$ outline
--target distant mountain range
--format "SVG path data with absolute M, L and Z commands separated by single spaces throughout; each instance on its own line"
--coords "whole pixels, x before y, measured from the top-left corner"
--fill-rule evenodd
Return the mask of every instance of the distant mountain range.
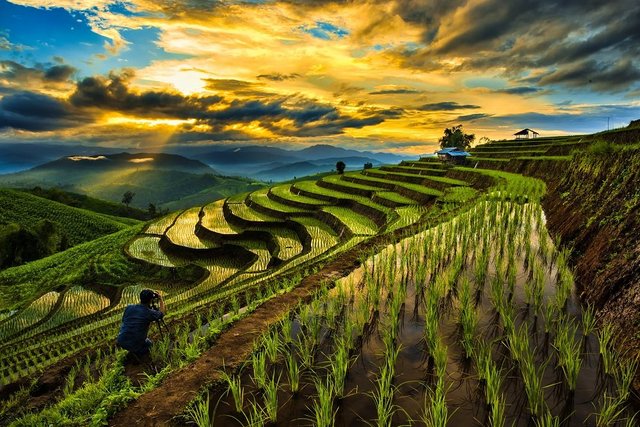
M 131 206 L 146 209 L 150 202 L 159 207 L 170 203 L 173 209 L 191 206 L 190 196 L 197 194 L 206 194 L 209 200 L 213 200 L 260 187 L 259 183 L 252 183 L 249 179 L 224 177 L 207 165 L 199 161 L 172 154 L 161 153 L 111 154 L 77 155 L 67 156 L 22 172 L 0 176 L 0 185 L 8 187 L 55 187 L 119 203 L 127 190 L 135 193 Z M 186 198 L 184 204 L 179 202 Z
M 334 170 L 337 161 L 344 161 L 348 169 L 355 169 L 362 168 L 367 161 L 375 165 L 396 163 L 411 157 L 382 152 L 358 151 L 324 144 L 320 144 L 299 150 L 288 150 L 276 147 L 252 145 L 248 146 L 211 146 L 207 147 L 197 146 L 170 147 L 171 152 L 198 159 L 225 174 L 245 176 L 268 181 L 281 181 L 312 174 Z

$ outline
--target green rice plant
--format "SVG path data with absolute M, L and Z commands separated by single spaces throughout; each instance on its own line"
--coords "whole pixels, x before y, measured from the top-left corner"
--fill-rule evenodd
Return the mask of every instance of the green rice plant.
M 343 397 L 345 382 L 350 363 L 348 344 L 343 339 L 339 339 L 337 342 L 337 347 L 335 351 L 331 356 L 329 360 L 329 369 L 334 387 L 333 394 L 338 398 Z
M 581 366 L 581 352 L 579 343 L 574 339 L 577 332 L 577 326 L 565 316 L 560 316 L 558 322 L 557 331 L 553 345 L 556 349 L 558 353 L 558 365 L 561 367 L 570 390 L 575 391 L 578 376 Z
M 449 414 L 446 402 L 446 395 L 444 387 L 444 380 L 439 380 L 434 387 L 430 387 L 427 394 L 428 398 L 428 402 L 425 402 L 424 410 L 421 418 L 423 423 L 428 427 L 446 427 L 451 415 Z
M 70 395 L 73 391 L 75 386 L 75 382 L 77 375 L 77 367 L 73 366 L 70 370 L 67 376 L 65 383 L 63 387 L 63 394 L 65 397 Z
M 276 328 L 272 328 L 272 330 L 265 334 L 262 339 L 262 344 L 264 348 L 264 351 L 268 359 L 272 363 L 276 363 L 280 349 L 280 335 Z
M 531 353 L 526 353 L 520 361 L 520 369 L 526 394 L 530 413 L 534 416 L 538 417 L 542 416 L 546 407 L 543 390 L 543 377 L 548 361 L 540 365 L 536 366 Z
M 543 312 L 544 318 L 544 333 L 549 334 L 554 327 L 556 323 L 557 317 L 557 308 L 555 304 L 551 301 L 547 301 L 547 302 L 544 306 Z
M 491 343 L 484 340 L 479 340 L 473 351 L 473 356 L 477 371 L 478 375 L 480 381 L 486 381 L 490 374 L 489 372 L 493 364 L 491 350 Z
M 610 324 L 606 324 L 598 330 L 599 349 L 605 374 L 612 374 L 614 369 L 617 357 L 616 353 L 613 348 L 614 327 Z
M 210 405 L 210 398 L 209 393 L 207 390 L 203 395 L 199 396 L 192 404 L 190 404 L 186 410 L 186 414 L 190 421 L 197 425 L 199 427 L 211 427 L 213 424 L 213 420 L 210 415 L 209 411 Z
M 534 419 L 534 423 L 536 427 L 560 427 L 561 421 L 559 417 L 553 415 L 548 411 L 541 416 Z
M 299 390 L 301 375 L 301 370 L 299 365 L 296 360 L 292 352 L 288 352 L 285 357 L 285 365 L 288 376 L 289 381 L 290 389 L 293 394 L 297 394 Z
M 266 416 L 263 408 L 256 401 L 252 401 L 249 406 L 249 412 L 243 412 L 245 419 L 245 427 L 260 427 L 264 426 Z
M 285 346 L 290 344 L 292 341 L 293 320 L 287 315 L 280 323 L 280 329 L 282 338 L 282 342 Z
M 313 418 L 313 424 L 317 427 L 332 427 L 335 422 L 335 413 L 338 411 L 333 409 L 333 402 L 334 398 L 333 393 L 334 387 L 328 377 L 325 384 L 319 378 L 314 381 L 316 387 L 317 397 L 314 401 L 312 406 Z
M 595 413 L 595 421 L 597 427 L 606 427 L 613 426 L 618 420 L 625 410 L 625 407 L 622 399 L 609 395 L 607 391 L 605 391 L 603 397 L 602 404 L 599 411 Z
M 438 378 L 443 378 L 446 376 L 447 358 L 447 348 L 444 344 L 441 339 L 438 339 L 433 355 L 436 374 Z
M 502 373 L 501 369 L 496 366 L 495 363 L 491 363 L 489 367 L 486 372 L 486 403 L 491 406 L 493 402 L 503 402 L 504 400 L 503 396 L 500 390 L 502 387 L 504 381 L 504 377 Z
M 236 412 L 240 413 L 243 411 L 244 401 L 244 389 L 242 386 L 241 379 L 239 375 L 232 376 L 223 371 L 220 372 L 224 382 L 227 384 L 227 391 L 231 393 L 233 398 Z
M 506 423 L 506 402 L 503 395 L 501 394 L 493 400 L 489 402 L 491 409 L 489 416 L 489 425 L 492 427 L 505 427 Z
M 582 322 L 583 334 L 586 338 L 588 336 L 595 330 L 597 321 L 594 308 L 590 305 L 586 305 L 588 306 L 582 311 Z
M 267 376 L 266 357 L 264 351 L 257 351 L 252 354 L 251 360 L 252 360 L 253 375 L 252 377 L 255 384 L 261 390 L 265 388 L 267 380 Z
M 274 423 L 277 421 L 278 405 L 278 396 L 277 396 L 279 388 L 280 376 L 276 379 L 275 374 L 266 382 L 264 390 L 264 410 L 266 415 L 270 422 Z
M 302 366 L 308 369 L 312 368 L 315 354 L 315 343 L 314 339 L 307 334 L 302 332 L 298 333 L 298 338 L 296 342 L 296 351 L 300 359 Z
M 471 298 L 468 280 L 464 286 L 465 281 L 464 280 L 461 292 L 461 308 L 459 317 L 462 328 L 462 337 L 461 342 L 467 358 L 471 358 L 475 345 L 475 340 L 478 324 L 478 319 L 475 307 Z
M 628 399 L 630 392 L 630 388 L 638 368 L 638 359 L 631 360 L 620 360 L 614 370 L 614 375 L 618 396 L 621 400 L 625 401 Z
M 627 418 L 625 421 L 624 427 L 637 427 L 638 423 L 636 419 L 636 415 L 637 417 L 638 413 L 636 413 L 632 415 L 634 416 L 627 417 Z
M 391 421 L 397 409 L 393 402 L 395 391 L 393 384 L 393 366 L 391 366 L 387 363 L 383 363 L 378 377 L 376 380 L 376 388 L 372 395 L 376 409 L 377 422 L 377 426 L 382 427 L 386 427 L 391 425 Z

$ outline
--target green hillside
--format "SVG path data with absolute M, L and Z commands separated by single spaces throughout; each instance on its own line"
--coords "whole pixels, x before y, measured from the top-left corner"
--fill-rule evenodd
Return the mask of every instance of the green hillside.
M 114 217 L 69 206 L 20 191 L 8 189 L 0 189 L 0 269 L 41 258 L 77 245 L 124 229 L 139 222 L 135 219 Z
M 71 246 L 97 238 L 126 228 L 131 224 L 132 220 L 128 218 L 121 218 L 100 214 L 69 206 L 19 191 L 10 189 L 0 189 L 0 224 L 16 223 L 28 227 L 41 220 L 48 220 L 60 226 L 64 231 Z
M 139 220 L 147 220 L 152 218 L 147 210 L 138 209 L 131 207 L 127 207 L 123 204 L 100 199 L 81 194 L 64 191 L 60 189 L 54 188 L 45 189 L 40 187 L 35 187 L 31 189 L 21 189 L 21 190 L 37 196 L 61 203 L 70 206 L 91 211 L 102 214 L 119 217 L 118 220 L 122 222 L 131 222 L 132 226 Z

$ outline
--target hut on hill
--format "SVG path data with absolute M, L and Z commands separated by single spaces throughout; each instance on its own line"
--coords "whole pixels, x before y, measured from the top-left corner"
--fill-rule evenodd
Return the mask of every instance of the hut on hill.
M 526 139 L 537 138 L 539 135 L 539 133 L 531 129 L 527 128 L 515 133 L 514 136 L 518 139 Z
M 463 164 L 466 162 L 466 158 L 471 155 L 471 154 L 463 150 L 461 150 L 456 147 L 448 147 L 440 150 L 436 152 L 436 154 L 440 160 L 448 162 L 455 164 Z

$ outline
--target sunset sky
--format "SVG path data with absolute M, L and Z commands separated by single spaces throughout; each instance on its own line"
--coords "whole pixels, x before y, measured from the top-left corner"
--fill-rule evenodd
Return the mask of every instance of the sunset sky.
M 0 141 L 75 143 L 142 148 L 168 144 L 255 143 L 287 147 L 326 143 L 357 149 L 394 150 L 410 153 L 428 152 L 445 128 L 459 123 L 478 137 L 507 138 L 526 126 L 546 135 L 593 132 L 623 126 L 640 117 L 640 8 L 635 0 L 515 0 L 286 1 L 136 0 L 0 0 Z

